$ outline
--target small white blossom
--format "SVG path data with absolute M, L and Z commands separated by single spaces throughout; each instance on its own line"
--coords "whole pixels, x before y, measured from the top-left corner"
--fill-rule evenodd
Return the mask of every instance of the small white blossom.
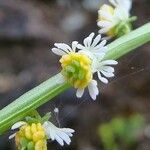
M 76 132 L 72 129 L 68 128 L 59 128 L 55 126 L 55 125 L 48 121 L 47 121 L 43 124 L 43 128 L 45 129 L 46 134 L 49 140 L 50 138 L 53 142 L 55 140 L 62 146 L 64 146 L 64 142 L 65 143 L 69 145 L 71 142 L 70 136 L 71 137 L 72 137 L 74 132 Z
M 79 53 L 80 52 L 87 54 L 92 60 L 93 58 L 93 63 L 92 67 L 93 73 L 97 72 L 97 73 L 99 80 L 103 82 L 104 83 L 108 83 L 108 79 L 106 78 L 114 77 L 114 68 L 109 65 L 117 65 L 118 63 L 117 61 L 113 60 L 103 60 L 104 57 L 107 51 L 107 47 L 105 46 L 106 42 L 106 40 L 104 40 L 101 42 L 100 43 L 101 37 L 99 34 L 94 40 L 94 33 L 91 33 L 88 37 L 84 39 L 84 46 L 80 44 L 76 45 L 78 46 L 76 47 L 80 49 Z
M 53 48 L 52 51 L 56 54 L 62 56 L 67 55 L 68 55 L 73 52 L 75 53 L 82 54 L 86 55 L 91 61 L 91 65 L 89 69 L 91 69 L 92 77 L 92 79 L 88 82 L 87 87 L 90 95 L 93 100 L 96 100 L 96 98 L 99 93 L 98 87 L 97 85 L 97 81 L 93 79 L 93 74 L 96 73 L 98 74 L 98 79 L 104 83 L 108 83 L 108 79 L 106 79 L 114 76 L 114 68 L 110 66 L 112 65 L 116 65 L 117 63 L 117 61 L 113 60 L 103 60 L 108 50 L 106 44 L 106 40 L 101 41 L 101 35 L 97 35 L 94 39 L 95 34 L 93 33 L 91 33 L 88 37 L 84 39 L 83 44 L 83 45 L 78 43 L 77 41 L 72 42 L 72 48 L 69 46 L 63 43 L 59 43 L 55 44 L 56 48 Z M 78 87 L 77 88 L 76 96 L 79 98 L 83 96 L 85 89 L 86 88 L 82 88 Z M 65 56 L 66 59 L 67 56 Z M 65 83 L 65 78 L 64 81 Z M 83 63 L 82 61 L 81 63 Z M 68 61 L 68 58 L 67 59 Z
M 97 24 L 101 29 L 99 31 L 100 34 L 105 34 L 109 32 L 111 31 L 115 27 L 121 22 L 123 21 L 127 21 L 129 19 L 130 15 L 130 11 L 132 4 L 132 0 L 109 0 L 110 2 L 113 6 L 114 7 L 112 7 L 108 5 L 103 5 L 98 12 L 99 16 L 99 22 L 98 20 Z M 113 36 L 114 33 L 108 33 L 111 35 L 109 35 L 110 37 Z
M 85 51 L 84 46 L 83 46 L 76 41 L 73 41 L 72 44 L 72 49 L 69 45 L 62 43 L 55 43 L 56 48 L 52 48 L 52 52 L 56 54 L 57 55 L 61 56 L 71 53 L 71 52 L 78 53 L 76 48 L 82 49 L 82 47 L 84 52 L 84 49 Z M 92 99 L 95 100 L 97 95 L 98 95 L 99 91 L 98 93 L 97 81 L 95 80 L 91 80 L 88 85 L 87 88 L 88 86 L 89 93 Z M 106 41 L 102 42 L 104 43 L 99 44 L 99 39 L 100 41 L 101 37 L 100 35 L 96 37 L 94 43 L 93 41 L 92 46 L 94 49 L 95 55 L 92 56 L 93 60 L 95 58 L 97 54 L 100 54 L 96 52 L 98 51 L 98 49 L 103 47 L 103 50 L 107 49 L 106 48 L 102 46 L 106 44 Z M 94 33 L 92 33 L 88 38 L 84 40 L 85 47 L 87 48 L 92 45 L 89 45 L 89 43 L 92 42 L 92 39 L 94 35 Z M 77 88 L 76 96 L 79 98 L 81 98 L 83 96 L 85 89 L 83 88 Z M 87 53 L 86 55 L 89 57 L 91 57 L 91 53 L 90 55 L 88 55 L 88 51 L 86 51 Z M 66 82 L 65 81 L 64 76 L 63 78 L 62 76 L 62 81 Z M 81 54 L 81 51 L 80 52 Z
M 51 139 L 52 141 L 56 140 L 61 146 L 64 146 L 64 142 L 65 143 L 69 145 L 71 142 L 70 136 L 71 137 L 72 137 L 74 132 L 76 132 L 72 129 L 68 128 L 59 128 L 57 127 L 49 121 L 45 121 L 42 126 L 45 131 L 45 133 L 47 137 L 47 139 Z M 23 125 L 27 125 L 28 123 L 26 122 L 20 121 L 16 123 L 12 126 L 11 130 L 12 128 L 12 130 L 21 128 Z M 10 134 L 9 139 L 10 139 L 14 138 L 16 135 L 16 133 L 15 133 L 11 135 Z
M 108 83 L 108 79 L 106 78 L 114 77 L 114 68 L 109 65 L 116 65 L 119 63 L 117 61 L 113 60 L 106 60 L 102 61 L 97 64 L 97 68 L 94 69 L 96 70 L 99 80 L 106 84 Z
M 71 52 L 76 52 L 76 48 L 78 43 L 77 41 L 73 41 L 72 43 L 72 47 L 71 47 L 68 45 L 64 43 L 57 43 L 53 44 L 57 47 L 56 48 L 52 48 L 52 52 L 56 54 L 57 55 L 62 56 L 67 54 Z
M 77 48 L 80 50 L 87 52 L 91 52 L 91 50 L 94 55 L 95 53 L 95 56 L 101 54 L 102 52 L 106 52 L 107 48 L 105 45 L 106 44 L 106 40 L 103 40 L 101 43 L 101 36 L 100 34 L 98 35 L 94 38 L 94 35 L 96 34 L 92 33 L 88 36 L 88 37 L 84 39 L 83 44 L 85 45 L 77 44 Z M 98 52 L 101 51 L 101 53 Z
M 104 58 L 105 54 L 107 51 L 107 46 L 105 46 L 107 41 L 105 40 L 101 41 L 101 36 L 99 33 L 94 39 L 94 35 L 96 34 L 92 33 L 88 36 L 88 37 L 84 39 L 83 44 L 85 45 L 78 44 L 77 47 L 79 49 L 79 53 L 83 53 L 87 55 L 92 59 L 92 69 L 94 73 L 95 64 L 97 67 L 97 60 L 102 60 Z

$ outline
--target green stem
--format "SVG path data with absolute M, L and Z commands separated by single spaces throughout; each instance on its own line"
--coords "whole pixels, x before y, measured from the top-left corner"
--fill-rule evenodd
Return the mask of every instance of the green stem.
M 65 90 L 70 87 L 67 83 L 60 83 L 61 77 L 62 77 L 61 74 L 58 74 L 53 77 L 49 79 L 33 89 L 23 95 L 7 106 L 0 111 L 0 134 L 1 134 L 5 131 L 14 123 L 25 117 L 28 113 L 32 111 L 53 98 L 54 97 Z
M 107 59 L 117 59 L 126 54 L 130 52 L 136 48 L 150 41 L 150 23 L 148 23 L 139 28 L 133 31 L 126 35 L 119 38 L 113 42 L 108 45 L 108 51 L 104 59 L 106 60 Z
M 7 106 L 1 110 L 0 111 L 0 134 L 1 134 L 9 128 L 14 123 L 24 118 L 29 113 L 43 104 L 50 100 L 57 95 L 64 91 L 70 87 L 71 86 L 66 83 L 60 83 L 61 79 L 61 74 L 58 74 L 44 82 L 35 88 L 26 93 Z M 116 40 L 110 44 L 108 46 L 109 51 L 106 55 L 105 59 L 117 59 L 133 50 L 138 47 L 149 41 L 150 41 L 150 23 L 147 24 L 128 34 Z

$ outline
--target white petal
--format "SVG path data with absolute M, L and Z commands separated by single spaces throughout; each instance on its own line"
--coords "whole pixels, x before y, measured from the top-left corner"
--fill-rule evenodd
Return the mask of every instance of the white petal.
M 75 132 L 75 130 L 68 128 L 62 128 L 62 131 L 66 133 L 68 136 L 72 137 L 74 132 Z
M 68 128 L 62 128 L 63 131 L 67 133 L 74 133 L 75 131 L 75 130 Z
M 88 87 L 89 91 L 89 93 L 90 95 L 93 100 L 96 100 L 96 97 L 98 94 L 99 93 L 97 85 L 97 81 L 93 80 L 89 83 Z
M 65 133 L 70 137 L 72 137 L 74 135 L 71 133 Z
M 79 44 L 78 43 L 77 48 L 82 50 L 86 48 L 83 46 L 84 45 Z
M 105 11 L 101 10 L 98 11 L 98 12 L 102 17 L 107 19 L 108 20 L 112 20 L 113 18 L 113 16 L 109 13 Z
M 124 6 L 129 12 L 131 10 L 132 4 L 132 0 L 128 0 L 124 1 L 123 7 Z
M 105 28 L 103 28 L 98 31 L 100 34 L 103 34 L 108 32 L 111 28 L 109 27 L 110 28 L 107 27 Z
M 26 124 L 26 122 L 22 121 L 20 121 L 16 123 L 11 127 L 11 130 L 17 129 Z
M 53 130 L 53 126 L 49 126 L 52 124 L 49 124 L 48 120 L 47 122 L 44 122 L 43 127 L 45 130 L 46 136 L 47 134 L 48 139 L 51 139 L 52 141 L 55 140 L 55 130 Z
M 62 146 L 64 146 L 64 143 L 62 139 L 57 135 L 55 135 L 55 140 Z
M 109 78 L 110 77 L 114 77 L 114 75 L 111 71 L 110 73 L 102 70 L 101 73 L 105 76 Z
M 64 142 L 68 144 L 69 145 L 71 141 L 70 137 L 72 137 L 72 132 L 73 134 L 74 130 L 69 128 L 59 128 L 52 124 L 52 123 L 48 121 L 43 124 L 43 128 L 45 129 L 45 132 L 48 138 L 49 139 L 56 140 L 62 147 L 64 144 Z
M 100 21 L 96 24 L 100 27 L 108 27 L 108 28 L 112 26 L 112 22 L 108 21 Z
M 15 133 L 11 135 L 10 134 L 9 139 L 10 139 L 14 138 L 16 135 L 16 133 Z
M 76 50 L 78 43 L 77 41 L 73 41 L 72 44 L 72 49 L 75 53 L 76 51 Z
M 90 37 L 86 37 L 88 38 L 85 38 L 83 42 L 85 46 L 86 47 L 87 47 L 91 46 L 92 38 Z
M 62 56 L 66 54 L 67 54 L 67 53 L 60 49 L 56 48 L 52 48 L 52 52 L 57 55 Z
M 56 134 L 54 130 L 53 129 L 49 129 L 49 134 L 46 135 L 50 135 L 48 137 L 49 140 L 50 138 L 53 142 L 55 140 L 55 136 Z
M 105 40 L 102 41 L 102 42 L 95 47 L 94 46 L 94 51 L 96 51 L 104 48 L 104 44 L 105 45 L 107 41 Z M 106 48 L 107 48 L 107 47 L 106 46 Z
M 106 61 L 102 61 L 101 64 L 106 65 L 117 65 L 119 63 L 117 61 L 113 60 L 104 60 Z
M 89 36 L 92 40 L 95 34 L 93 31 Z
M 97 35 L 93 42 L 91 46 L 94 47 L 99 43 L 101 39 L 101 35 L 99 35 L 101 34 Z
M 122 7 L 120 7 L 122 6 L 118 7 L 115 9 L 114 16 L 120 20 L 125 20 L 129 18 L 129 12 Z
M 113 73 L 114 72 L 114 68 L 110 66 L 103 66 L 100 70 L 100 71 L 103 70 L 110 73 L 110 72 Z
M 101 52 L 101 51 L 100 49 L 97 53 L 96 51 L 96 56 L 98 60 L 97 61 L 101 61 L 104 57 L 106 54 L 107 53 Z M 97 63 L 98 62 L 96 62 L 96 63 Z
M 90 58 L 93 59 L 93 55 L 94 56 L 92 52 L 88 50 L 84 49 L 86 50 L 81 50 L 78 52 L 86 55 Z
M 79 99 L 80 98 L 83 96 L 84 90 L 85 89 L 77 89 L 76 95 Z
M 130 10 L 132 6 L 132 0 L 116 0 L 117 4 L 122 7 L 124 8 L 128 11 L 130 11 Z
M 116 0 L 109 0 L 110 3 L 116 7 L 117 5 L 117 4 Z M 125 0 L 121 0 L 123 1 Z
M 69 145 L 71 143 L 71 139 L 70 139 L 69 135 L 64 132 L 60 131 L 62 132 L 58 132 L 58 134 L 57 134 L 65 143 Z
M 55 43 L 54 45 L 58 48 L 63 50 L 67 52 L 67 53 L 71 51 L 72 51 L 71 47 L 64 43 Z
M 101 76 L 100 72 L 97 72 L 99 80 L 106 84 L 108 83 L 108 80 L 105 78 Z

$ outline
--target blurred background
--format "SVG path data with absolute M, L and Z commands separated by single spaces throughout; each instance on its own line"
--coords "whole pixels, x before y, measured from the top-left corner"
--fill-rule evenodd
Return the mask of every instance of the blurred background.
M 108 2 L 104 0 L 0 0 L 0 110 L 24 93 L 60 71 L 59 57 L 56 56 L 50 51 L 55 42 L 64 42 L 70 44 L 73 40 L 77 40 L 81 42 L 88 35 L 92 32 L 98 33 L 98 28 L 96 24 L 97 16 L 97 11 L 101 4 Z M 150 150 L 150 61 L 150 45 L 147 44 L 137 49 L 139 50 L 133 52 L 119 60 L 119 64 L 116 68 L 116 74 L 115 78 L 111 79 L 108 85 L 101 84 L 100 89 L 101 92 L 96 101 L 92 101 L 87 93 L 80 99 L 75 98 L 75 91 L 71 89 L 56 97 L 53 102 L 49 102 L 39 108 L 42 115 L 48 111 L 53 111 L 55 107 L 59 108 L 60 113 L 57 117 L 54 112 L 52 120 L 57 126 L 60 122 L 60 127 L 69 127 L 76 130 L 70 146 L 60 147 L 57 143 L 49 141 L 48 145 L 48 149 L 54 150 L 58 150 L 62 149 L 67 150 Z M 150 0 L 134 0 L 133 5 L 132 14 L 138 16 L 138 20 L 134 24 L 134 28 L 137 28 L 150 20 Z M 0 149 L 7 150 L 15 150 L 14 141 L 12 140 L 8 140 L 8 136 L 13 132 L 9 131 L 4 135 L 0 136 Z

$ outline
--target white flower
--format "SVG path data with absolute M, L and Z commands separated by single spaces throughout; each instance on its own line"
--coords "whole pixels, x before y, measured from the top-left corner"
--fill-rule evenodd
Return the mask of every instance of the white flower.
M 87 52 L 85 51 L 90 52 L 92 51 L 93 55 L 94 54 L 96 55 L 94 56 L 99 55 L 103 52 L 106 52 L 107 48 L 105 45 L 106 44 L 106 40 L 103 40 L 101 43 L 101 36 L 100 34 L 98 35 L 94 38 L 94 35 L 96 34 L 92 33 L 88 36 L 88 37 L 84 39 L 83 44 L 85 45 L 77 44 L 77 48 L 79 48 L 77 49 Z M 101 53 L 98 52 L 102 51 L 101 52 Z
M 97 73 L 99 80 L 106 84 L 108 83 L 108 79 L 106 78 L 114 77 L 114 68 L 109 65 L 116 65 L 119 63 L 117 61 L 113 60 L 105 60 L 103 61 L 99 61 L 96 68 L 95 69 L 95 70 Z
M 101 36 L 99 33 L 94 39 L 94 35 L 96 34 L 92 33 L 88 36 L 88 37 L 84 39 L 83 44 L 85 45 L 78 44 L 77 47 L 79 49 L 79 53 L 83 53 L 87 55 L 92 59 L 92 69 L 94 73 L 95 64 L 96 66 L 97 64 L 97 60 L 102 60 L 104 58 L 105 54 L 107 51 L 107 46 L 105 46 L 107 41 L 105 40 L 101 41 Z
M 93 39 L 95 34 L 93 33 L 91 33 L 88 37 L 84 39 L 84 46 L 80 44 L 76 45 L 78 46 L 76 47 L 80 49 L 79 53 L 80 52 L 87 54 L 92 60 L 93 58 L 93 63 L 92 67 L 93 73 L 97 72 L 98 77 L 100 81 L 107 84 L 108 83 L 108 79 L 106 78 L 114 77 L 114 68 L 109 65 L 117 65 L 118 63 L 117 61 L 113 60 L 103 60 L 104 57 L 107 51 L 107 47 L 105 46 L 106 42 L 106 40 L 104 40 L 101 42 L 100 43 L 101 37 L 99 34 L 95 39 Z
M 70 71 L 64 73 L 64 75 L 69 83 L 77 89 L 76 95 L 79 99 L 83 95 L 86 87 L 87 87 L 90 95 L 93 100 L 95 100 L 97 95 L 99 94 L 99 91 L 97 85 L 97 81 L 93 79 L 93 74 L 96 73 L 98 74 L 98 78 L 104 83 L 108 83 L 107 77 L 108 78 L 113 77 L 114 75 L 114 68 L 109 65 L 116 65 L 118 61 L 112 60 L 103 60 L 107 51 L 106 40 L 101 41 L 101 35 L 97 35 L 94 39 L 94 33 L 92 33 L 86 38 L 85 38 L 82 45 L 77 42 L 76 41 L 72 42 L 72 48 L 69 46 L 63 43 L 59 43 L 55 44 L 56 48 L 51 49 L 55 54 L 63 56 L 60 60 L 63 69 L 65 69 Z M 88 68 L 84 73 L 84 75 L 91 74 L 87 77 L 86 77 L 82 80 L 77 76 L 79 76 L 79 72 L 78 70 L 76 75 L 76 71 L 75 71 L 77 67 L 74 66 L 75 64 L 72 65 L 72 60 L 73 62 L 76 58 L 77 57 L 78 57 L 78 61 L 77 65 L 80 64 L 80 68 Z M 81 55 L 84 56 L 79 59 Z M 67 75 L 69 76 L 66 76 L 65 75 L 68 74 Z M 80 71 L 83 72 L 83 70 Z M 69 75 L 71 74 L 72 76 Z M 75 74 L 75 79 L 74 77 Z
M 56 48 L 52 48 L 52 52 L 56 54 L 57 55 L 62 56 L 67 54 L 71 52 L 76 52 L 76 48 L 78 43 L 77 41 L 73 41 L 72 43 L 72 47 L 71 47 L 64 43 L 57 43 L 53 44 L 57 47 Z
M 48 121 L 45 121 L 42 126 L 42 127 L 44 130 L 45 134 L 47 137 L 47 139 L 51 139 L 52 141 L 55 140 L 62 146 L 64 146 L 64 142 L 65 143 L 69 145 L 71 142 L 70 136 L 71 137 L 72 137 L 74 132 L 76 132 L 72 129 L 68 128 L 59 128 L 55 126 L 55 125 Z M 12 128 L 12 130 L 21 128 L 24 125 L 28 125 L 28 123 L 26 122 L 20 121 L 16 123 L 12 126 L 11 130 Z M 11 135 L 10 134 L 9 139 L 10 139 L 14 138 L 16 135 L 16 133 L 15 133 Z
M 71 142 L 70 136 L 71 137 L 72 137 L 74 132 L 76 132 L 72 129 L 68 128 L 59 128 L 52 124 L 51 122 L 47 121 L 43 124 L 43 128 L 45 129 L 46 134 L 49 140 L 50 138 L 52 141 L 55 140 L 62 146 L 64 146 L 64 142 L 65 143 L 69 145 Z
M 130 0 L 109 0 L 110 2 L 114 7 L 114 8 L 111 6 L 107 5 L 103 5 L 98 12 L 99 16 L 99 22 L 98 20 L 97 24 L 101 29 L 99 31 L 100 35 L 101 34 L 107 33 L 109 37 L 114 36 L 115 33 L 113 33 L 114 31 L 112 29 L 117 26 L 120 22 L 125 21 L 127 21 L 129 19 L 130 15 L 130 10 L 132 5 L 132 1 Z
M 79 46 L 83 47 L 82 46 L 77 44 L 79 43 L 77 41 L 73 41 L 72 44 L 72 48 L 66 44 L 62 43 L 57 43 L 53 44 L 57 47 L 56 48 L 52 48 L 52 52 L 60 56 L 63 56 L 73 52 L 75 53 L 79 53 L 76 50 L 77 46 Z M 87 85 L 89 92 L 89 93 L 92 99 L 95 100 L 97 95 L 98 95 L 99 91 L 98 93 L 97 82 L 98 81 L 92 80 L 87 84 L 89 85 Z M 95 51 L 95 54 L 97 54 L 97 50 L 105 44 L 106 43 L 103 43 L 99 45 L 96 44 L 98 44 L 99 41 L 96 40 L 98 40 L 100 40 L 98 39 L 102 37 L 98 36 L 97 39 L 95 39 L 95 41 L 92 45 Z M 83 93 L 84 95 L 84 90 L 86 89 L 78 87 L 77 90 L 76 95 L 78 98 L 82 97 Z M 87 39 L 86 41 L 86 38 L 84 42 L 86 46 L 86 43 L 89 44 L 89 41 L 87 41 L 91 39 Z M 62 76 L 62 81 L 63 79 L 65 83 L 65 81 L 64 76 L 63 78 Z M 96 55 L 93 56 L 93 57 L 94 58 Z M 93 34 L 90 35 L 93 36 Z M 97 46 L 98 47 L 94 47 L 96 46 L 97 45 Z M 89 57 L 88 55 L 87 57 Z M 105 47 L 104 48 L 105 50 Z

